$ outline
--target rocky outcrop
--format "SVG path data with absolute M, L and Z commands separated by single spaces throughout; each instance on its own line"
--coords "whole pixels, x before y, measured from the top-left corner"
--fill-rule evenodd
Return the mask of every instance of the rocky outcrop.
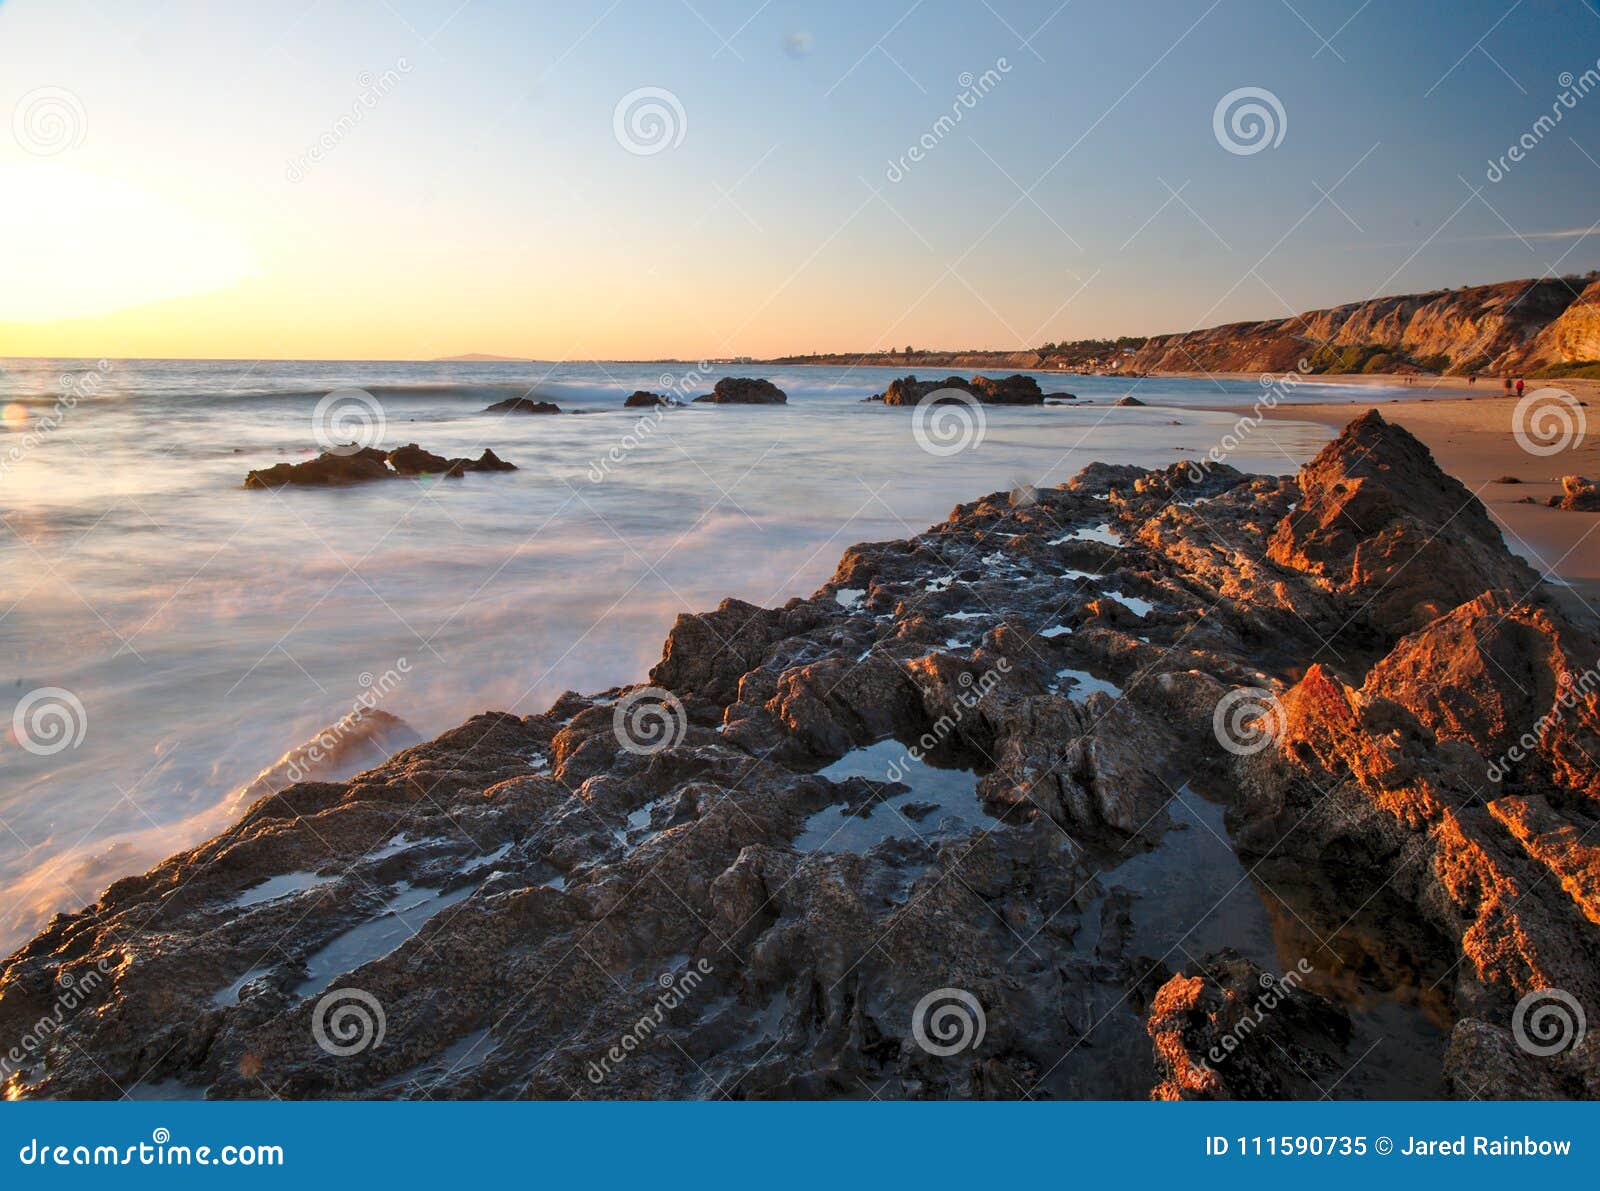
M 650 408 L 674 405 L 675 403 L 671 398 L 663 395 L 647 391 L 636 391 L 625 399 L 623 408 Z
M 1141 371 L 1293 373 L 1302 360 L 1325 372 L 1324 359 L 1341 358 L 1342 349 L 1352 349 L 1358 370 L 1391 371 L 1420 366 L 1426 370 L 1508 372 L 1597 358 L 1595 309 L 1597 284 L 1574 279 L 1538 279 L 1375 299 L 1304 313 L 1288 319 L 1238 323 L 1180 334 L 1151 337 L 1135 354 L 1131 366 Z
M 1321 1099 L 1327 1084 L 1334 1083 L 1352 1063 L 1347 1048 L 1353 1031 L 1348 1014 L 1340 1007 L 1299 987 L 1297 971 L 1280 978 L 1230 951 L 1201 958 L 1190 973 L 1172 976 L 1155 994 L 1148 1021 L 1159 1075 L 1150 1095 L 1153 1100 L 1210 1100 Z
M 1600 844 L 1595 840 L 1596 693 L 1581 671 L 1600 648 L 1524 575 L 1414 438 L 1368 414 L 1295 478 L 1092 464 L 1066 485 L 984 496 L 915 538 L 852 546 L 821 590 L 773 609 L 734 600 L 676 620 L 648 684 L 561 698 L 540 715 L 485 714 L 345 781 L 303 780 L 267 792 L 217 838 L 107 889 L 93 905 L 59 917 L 0 967 L 0 1037 L 21 1037 L 70 983 L 99 993 L 0 1080 L 11 1097 L 107 1097 L 154 1083 L 167 1093 L 238 1097 L 1029 1097 L 1482 1095 L 1486 1071 L 1544 1096 L 1600 1095 L 1593 1041 L 1530 1051 L 1525 998 L 1554 989 L 1593 1012 L 1600 1001 Z M 1281 1001 L 1262 1008 L 1263 970 L 1295 974 Z
M 314 459 L 295 464 L 281 463 L 269 468 L 252 470 L 247 473 L 244 487 L 257 489 L 272 488 L 288 485 L 341 486 L 392 477 L 395 473 L 389 468 L 384 453 L 373 448 L 360 448 L 342 452 L 324 452 Z
M 561 412 L 557 404 L 524 396 L 520 396 L 493 403 L 483 411 L 504 413 L 509 412 L 543 415 L 557 414 Z
M 271 468 L 249 471 L 245 481 L 245 488 L 273 488 L 288 485 L 339 486 L 376 480 L 434 475 L 458 478 L 469 472 L 500 472 L 517 470 L 516 465 L 502 459 L 487 447 L 477 459 L 457 458 L 448 460 L 411 443 L 386 453 L 375 448 L 361 448 L 343 452 L 327 452 L 312 460 L 296 464 L 282 463 Z
M 787 400 L 786 394 L 768 380 L 757 378 L 741 378 L 725 377 L 717 382 L 712 393 L 694 398 L 696 402 L 719 404 L 785 404 Z
M 1539 578 L 1528 566 L 1511 556 L 1483 506 L 1464 486 L 1438 469 L 1424 445 L 1373 411 L 1354 422 L 1301 471 L 1298 482 L 1303 497 L 1295 511 L 1276 528 L 1270 541 L 1269 557 L 1283 567 L 1306 576 L 1348 606 L 1359 627 L 1383 643 L 1412 630 L 1489 589 L 1508 589 L 1521 596 L 1538 589 Z M 1330 624 L 1327 634 L 1344 629 Z
M 953 390 L 949 400 L 960 400 L 954 393 L 964 393 L 984 404 L 1011 405 L 1042 405 L 1045 396 L 1034 378 L 1018 374 L 996 380 L 980 375 L 967 379 L 954 375 L 941 381 L 919 381 L 914 375 L 893 380 L 884 393 L 873 398 L 889 405 L 916 405 L 932 394 L 945 390 Z
M 1573 511 L 1600 512 L 1600 484 L 1589 478 L 1571 475 L 1561 477 L 1562 493 L 1549 499 L 1548 503 L 1551 507 Z

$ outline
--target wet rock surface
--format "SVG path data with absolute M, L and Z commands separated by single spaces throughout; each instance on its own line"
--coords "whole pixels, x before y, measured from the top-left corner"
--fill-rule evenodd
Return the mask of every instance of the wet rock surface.
M 999 379 L 993 379 L 980 375 L 967 379 L 953 375 L 942 380 L 919 381 L 914 375 L 893 380 L 884 393 L 872 398 L 888 405 L 915 405 L 933 393 L 948 390 L 964 393 L 984 404 L 1013 404 L 1032 405 L 1043 404 L 1045 397 L 1034 378 L 1019 374 Z M 1072 394 L 1050 394 L 1054 398 L 1072 399 Z M 951 400 L 959 400 L 952 393 Z
M 1600 837 L 1594 836 L 1599 640 L 1548 602 L 1538 579 L 1504 550 L 1481 508 L 1411 437 L 1371 414 L 1293 478 L 1093 465 L 1059 488 L 984 496 L 914 539 L 852 546 L 819 592 L 772 609 L 734 601 L 677 619 L 646 685 L 560 699 L 541 715 L 482 714 L 347 781 L 300 781 L 262 796 L 228 831 L 58 918 L 0 967 L 0 1036 L 22 1036 L 73 985 L 95 984 L 56 1034 L 3 1074 L 11 1096 L 112 1097 L 153 1087 L 215 1097 L 1032 1097 L 1484 1095 L 1478 1083 L 1503 1069 L 1540 1096 L 1600 1093 L 1593 1039 L 1533 1055 L 1525 1000 L 1556 989 L 1593 1013 L 1600 1004 Z M 1237 1046 L 1224 1044 L 1259 1007 L 1263 973 L 1293 985 Z M 1273 1042 L 1296 1056 L 1302 1072 L 1268 1061 Z
M 561 412 L 557 404 L 524 396 L 520 396 L 496 402 L 487 407 L 483 412 L 511 412 L 541 415 L 557 414 Z
M 245 488 L 261 489 L 287 486 L 340 486 L 377 480 L 434 475 L 458 478 L 470 472 L 500 472 L 517 470 L 516 465 L 500 458 L 487 447 L 478 459 L 459 458 L 451 459 L 432 453 L 412 442 L 387 453 L 370 447 L 323 453 L 315 459 L 296 464 L 282 463 L 270 468 L 249 471 L 245 481 Z
M 770 381 L 758 378 L 741 378 L 725 377 L 717 382 L 712 393 L 699 396 L 693 400 L 702 403 L 725 404 L 787 404 L 786 394 Z

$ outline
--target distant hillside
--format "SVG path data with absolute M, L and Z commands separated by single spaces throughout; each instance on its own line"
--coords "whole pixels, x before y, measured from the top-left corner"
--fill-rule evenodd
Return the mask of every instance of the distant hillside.
M 1422 294 L 1387 297 L 1303 313 L 1288 319 L 1230 324 L 1192 332 L 1151 337 L 1132 357 L 1132 367 L 1140 371 L 1283 372 L 1294 370 L 1303 358 L 1313 373 L 1418 371 L 1443 373 L 1560 372 L 1563 365 L 1600 360 L 1600 281 L 1590 278 L 1524 280 Z

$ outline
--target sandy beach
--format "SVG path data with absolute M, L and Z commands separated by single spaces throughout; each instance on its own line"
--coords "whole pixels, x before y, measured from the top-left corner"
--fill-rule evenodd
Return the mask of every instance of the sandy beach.
M 1591 429 L 1579 446 L 1546 458 L 1525 453 L 1512 434 L 1512 416 L 1517 403 L 1479 385 L 1470 388 L 1462 378 L 1429 378 L 1427 386 L 1446 395 L 1439 398 L 1387 396 L 1374 404 L 1385 417 L 1412 432 L 1428 446 L 1444 470 L 1457 477 L 1477 494 L 1506 534 L 1508 544 L 1542 572 L 1552 573 L 1571 584 L 1591 610 L 1600 608 L 1600 515 L 1547 508 L 1546 499 L 1560 491 L 1560 477 L 1565 474 L 1593 475 L 1600 470 L 1600 436 Z M 1283 405 L 1265 412 L 1271 420 L 1313 421 L 1337 430 L 1350 421 L 1352 405 L 1364 404 L 1359 394 L 1347 402 Z M 1566 382 L 1560 386 L 1593 408 L 1600 382 Z M 1352 384 L 1373 378 L 1351 377 Z M 1519 483 L 1501 482 L 1511 476 Z

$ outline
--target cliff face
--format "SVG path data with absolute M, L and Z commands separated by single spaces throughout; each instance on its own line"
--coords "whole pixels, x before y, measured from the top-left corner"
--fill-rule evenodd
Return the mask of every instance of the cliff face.
M 1456 373 L 1516 371 L 1600 357 L 1600 282 L 1587 286 L 1561 279 L 1538 279 L 1415 295 L 1393 296 L 1304 313 L 1288 319 L 1231 324 L 1187 333 L 1152 337 L 1133 359 L 1139 370 L 1275 372 L 1293 370 L 1301 359 L 1312 361 L 1314 371 L 1346 371 L 1365 366 L 1371 371 L 1393 371 L 1410 365 Z

